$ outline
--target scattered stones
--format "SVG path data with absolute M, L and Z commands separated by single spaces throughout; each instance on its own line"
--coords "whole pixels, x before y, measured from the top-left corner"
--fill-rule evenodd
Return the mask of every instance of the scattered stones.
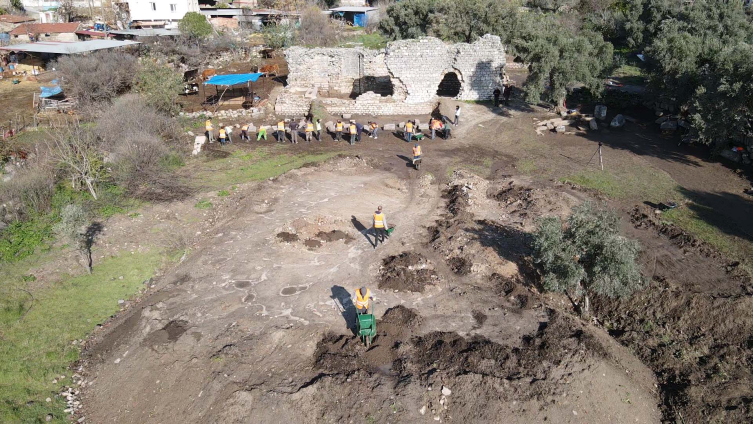
M 119 301 L 118 299 L 118 304 L 121 305 L 123 305 L 125 302 L 125 300 L 121 299 Z
M 593 119 L 589 122 L 589 126 L 591 130 L 598 130 L 598 124 L 596 120 L 594 119 Z
M 448 387 L 444 386 L 442 386 L 442 390 L 441 391 L 442 395 L 446 396 L 450 396 L 452 392 Z
M 51 402 L 51 398 L 47 397 L 49 398 L 46 398 L 46 402 L 48 403 Z
M 600 120 L 606 120 L 607 112 L 607 106 L 603 105 L 597 105 L 595 106 L 594 115 L 595 117 Z
M 46 422 L 50 422 L 53 418 L 54 417 L 50 414 L 48 414 L 47 416 L 46 414 L 45 420 Z
M 422 406 L 420 410 L 419 409 L 419 413 L 422 415 L 426 415 L 425 414 L 427 410 L 427 407 L 425 406 L 426 405 Z
M 623 127 L 626 121 L 623 115 L 621 114 L 617 114 L 613 119 L 610 124 L 610 127 L 615 128 L 619 128 Z

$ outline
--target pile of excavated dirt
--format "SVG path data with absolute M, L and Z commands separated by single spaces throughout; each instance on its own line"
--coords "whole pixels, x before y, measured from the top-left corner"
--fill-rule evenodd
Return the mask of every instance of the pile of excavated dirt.
M 347 244 L 355 240 L 350 235 L 340 230 L 334 230 L 327 232 L 321 231 L 316 234 L 316 237 L 320 240 L 326 242 L 332 242 L 342 240 Z
M 510 178 L 490 186 L 487 191 L 487 196 L 497 202 L 502 212 L 506 217 L 506 221 L 529 233 L 534 230 L 538 218 L 546 216 L 557 216 L 564 217 L 568 215 L 573 206 L 583 201 L 572 191 L 566 191 L 520 179 Z
M 398 255 L 390 256 L 384 259 L 380 271 L 379 289 L 414 292 L 424 292 L 426 285 L 434 285 L 438 282 L 439 278 L 437 274 L 432 268 L 431 264 L 424 256 L 419 253 L 413 252 L 405 252 Z
M 591 358 L 606 356 L 602 346 L 586 332 L 576 320 L 549 310 L 549 322 L 542 323 L 539 331 L 524 338 L 520 347 L 505 346 L 478 335 L 467 338 L 452 332 L 436 331 L 420 335 L 415 334 L 419 323 L 416 312 L 402 307 L 390 309 L 377 324 L 379 336 L 372 348 L 367 350 L 356 337 L 326 334 L 317 346 L 314 356 L 315 368 L 332 379 L 345 377 L 357 387 L 368 387 L 367 391 L 385 384 L 392 388 L 396 403 L 415 396 L 415 385 L 436 390 L 436 398 L 430 398 L 426 409 L 447 420 L 491 418 L 501 402 L 516 402 L 560 396 L 566 392 L 568 381 L 587 368 Z M 462 404 L 454 405 L 449 402 L 458 391 L 463 393 Z M 483 323 L 487 316 L 477 311 L 474 315 L 477 322 Z M 479 410 L 490 412 L 480 414 Z

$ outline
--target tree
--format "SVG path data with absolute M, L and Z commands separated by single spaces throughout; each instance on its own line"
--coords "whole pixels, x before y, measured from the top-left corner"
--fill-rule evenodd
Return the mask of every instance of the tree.
M 379 27 L 380 31 L 388 38 L 392 40 L 416 38 L 427 35 L 432 21 L 431 16 L 436 10 L 436 4 L 438 0 L 406 0 L 390 5 L 387 9 L 387 15 L 380 20 Z
M 738 141 L 743 137 L 753 135 L 753 74 L 753 45 L 743 43 L 726 49 L 716 56 L 713 62 L 701 70 L 700 84 L 693 96 L 690 108 L 690 119 L 700 141 L 710 145 L 717 150 L 725 148 L 730 141 Z
M 99 148 L 99 143 L 93 132 L 87 128 L 83 128 L 76 123 L 52 133 L 52 138 L 48 142 L 49 151 L 52 158 L 71 180 L 71 184 L 74 189 L 83 188 L 89 192 L 94 199 L 98 199 L 98 185 L 107 178 L 107 171 L 104 165 L 103 154 Z
M 58 236 L 68 241 L 71 246 L 75 248 L 83 260 L 82 264 L 90 275 L 92 272 L 92 259 L 91 250 L 95 237 L 102 229 L 101 223 L 91 223 L 87 213 L 82 206 L 75 204 L 69 204 L 62 209 L 60 221 L 55 225 L 54 229 Z
M 72 22 L 72 20 L 76 15 L 76 9 L 73 0 L 60 0 L 58 4 L 57 13 L 60 18 L 65 22 Z
M 208 22 L 206 17 L 200 13 L 196 12 L 187 12 L 178 24 L 178 28 L 182 34 L 194 39 L 202 39 L 207 37 L 213 33 L 213 26 Z
M 281 49 L 292 45 L 294 40 L 293 35 L 294 35 L 293 28 L 287 23 L 278 22 L 263 26 L 262 33 L 265 44 L 272 49 Z
M 525 31 L 514 42 L 516 51 L 529 66 L 530 73 L 524 85 L 527 101 L 534 103 L 539 101 L 543 98 L 556 103 L 559 107 L 563 107 L 568 88 L 576 84 L 581 84 L 591 92 L 598 95 L 602 92 L 604 78 L 611 69 L 613 58 L 613 46 L 604 40 L 601 34 L 591 31 L 574 32 L 564 28 L 556 18 L 547 16 L 537 17 L 531 16 Z
M 574 298 L 583 300 L 576 304 L 581 313 L 588 314 L 590 310 L 590 296 L 594 294 L 612 297 L 621 297 L 629 294 L 645 285 L 636 260 L 640 247 L 636 241 L 627 239 L 619 234 L 619 219 L 614 212 L 603 207 L 595 207 L 588 201 L 574 209 L 564 228 L 559 217 L 548 217 L 541 220 L 533 238 L 534 261 L 540 264 L 543 272 L 543 285 L 546 290 L 565 293 L 575 303 Z
M 470 43 L 482 36 L 489 33 L 495 33 L 509 11 L 510 3 L 493 0 L 442 0 L 436 4 L 436 10 L 431 15 L 431 26 L 430 33 L 444 40 Z
M 297 39 L 299 43 L 305 46 L 316 47 L 329 47 L 338 44 L 338 32 L 328 15 L 324 15 L 318 7 L 314 6 L 310 6 L 302 12 L 300 26 L 297 32 Z
M 183 89 L 183 81 L 182 76 L 168 66 L 161 66 L 149 60 L 143 62 L 136 78 L 136 90 L 146 99 L 147 103 L 162 112 L 169 114 L 173 114 L 179 111 L 175 101 Z

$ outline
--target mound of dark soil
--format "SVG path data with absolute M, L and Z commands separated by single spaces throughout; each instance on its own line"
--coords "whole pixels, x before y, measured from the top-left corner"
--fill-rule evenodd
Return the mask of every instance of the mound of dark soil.
M 499 296 L 506 296 L 510 294 L 514 291 L 516 287 L 516 283 L 515 279 L 511 278 L 506 278 L 496 272 L 490 276 L 490 281 L 493 287 L 494 293 Z
M 454 257 L 450 258 L 448 262 L 451 270 L 458 275 L 467 275 L 471 273 L 472 262 L 465 258 L 461 257 Z
M 422 318 L 417 314 L 415 310 L 399 305 L 386 310 L 381 320 L 381 324 L 390 324 L 409 327 L 413 328 L 417 326 L 422 322 Z
M 506 387 L 511 383 L 520 382 L 508 390 L 506 395 L 518 399 L 528 399 L 542 395 L 555 393 L 561 386 L 560 379 L 566 379 L 568 374 L 588 367 L 586 359 L 594 355 L 604 355 L 602 347 L 583 331 L 579 323 L 570 318 L 550 311 L 550 321 L 542 325 L 538 332 L 525 338 L 522 347 L 512 347 L 499 344 L 479 335 L 467 339 L 453 332 L 433 332 L 419 336 L 413 336 L 412 326 L 398 324 L 418 322 L 415 311 L 399 307 L 390 310 L 377 325 L 379 335 L 371 349 L 367 350 L 357 337 L 328 334 L 318 343 L 314 358 L 316 369 L 329 375 L 338 374 L 352 375 L 357 372 L 364 372 L 370 376 L 388 375 L 404 384 L 415 378 L 428 385 L 438 381 L 445 382 L 457 377 L 472 375 L 495 379 L 497 383 Z M 478 314 L 478 321 L 483 322 L 483 314 Z
M 308 239 L 304 241 L 304 245 L 311 250 L 318 248 L 322 246 L 322 242 L 318 240 L 314 239 Z
M 283 242 L 289 243 L 294 242 L 299 240 L 299 239 L 298 235 L 293 233 L 287 232 L 280 232 L 275 236 Z
M 340 230 L 333 230 L 329 232 L 325 232 L 321 231 L 315 236 L 325 242 L 332 242 L 342 240 L 347 244 L 354 240 L 351 236 L 344 232 Z
M 426 285 L 434 284 L 438 279 L 436 272 L 429 268 L 430 264 L 428 260 L 421 254 L 414 252 L 405 252 L 398 255 L 391 256 L 384 259 L 381 270 L 381 276 L 379 284 L 379 289 L 388 289 L 402 291 L 419 292 L 423 292 Z
M 452 216 L 458 216 L 469 204 L 469 199 L 468 188 L 463 185 L 454 185 L 443 194 L 443 198 L 447 199 L 447 209 Z
M 516 202 L 520 202 L 521 207 L 525 209 L 529 208 L 534 201 L 534 190 L 530 188 L 515 186 L 512 180 L 507 187 L 495 192 L 489 193 L 488 196 L 498 201 L 507 205 L 511 205 Z

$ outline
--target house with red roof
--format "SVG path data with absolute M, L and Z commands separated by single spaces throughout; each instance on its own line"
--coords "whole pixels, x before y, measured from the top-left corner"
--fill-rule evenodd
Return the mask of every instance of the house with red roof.
M 71 42 L 78 41 L 78 37 L 76 33 L 81 25 L 79 22 L 73 22 L 69 23 L 31 23 L 21 24 L 9 32 L 11 44 L 44 41 Z

